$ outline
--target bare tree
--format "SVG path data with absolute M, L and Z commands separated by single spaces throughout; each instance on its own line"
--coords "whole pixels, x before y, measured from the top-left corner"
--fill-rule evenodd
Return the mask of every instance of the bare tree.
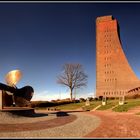
M 84 86 L 86 86 L 87 82 L 87 76 L 84 72 L 82 66 L 83 65 L 77 64 L 64 64 L 63 69 L 63 71 L 61 75 L 59 76 L 58 77 L 57 83 L 61 84 L 65 86 L 69 87 L 70 91 L 70 98 L 72 101 L 73 97 L 73 90 L 76 88 L 80 88 Z

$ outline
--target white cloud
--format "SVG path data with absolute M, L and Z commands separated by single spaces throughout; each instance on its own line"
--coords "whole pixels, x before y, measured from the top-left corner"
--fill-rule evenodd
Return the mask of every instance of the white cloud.
M 34 93 L 32 100 L 33 101 L 49 101 L 53 100 L 62 99 L 70 98 L 70 96 L 69 92 L 54 93 L 47 91 L 41 91 L 43 92 Z M 72 96 L 77 98 L 75 99 L 84 98 L 86 99 L 88 97 L 94 97 L 94 93 L 92 92 L 88 93 L 80 93 L 82 94 L 77 93 L 75 97 L 75 95 Z
M 32 100 L 33 101 L 48 101 L 60 99 L 65 99 L 70 97 L 69 93 L 53 93 L 46 91 L 42 91 L 44 92 L 34 93 Z
M 94 97 L 94 93 L 92 92 L 88 93 L 84 93 L 78 94 L 77 93 L 76 98 L 81 98 Z

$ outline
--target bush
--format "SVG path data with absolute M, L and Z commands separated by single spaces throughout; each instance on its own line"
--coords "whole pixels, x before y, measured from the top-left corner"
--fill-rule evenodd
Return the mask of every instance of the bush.
M 89 101 L 94 101 L 94 98 L 92 97 L 88 97 Z
M 79 103 L 81 101 L 77 99 L 76 99 L 72 102 L 75 103 Z
M 43 101 L 33 101 L 32 100 L 31 105 L 33 108 L 38 107 L 43 107 L 50 106 L 48 107 L 53 106 L 54 103 L 53 102 Z
M 96 97 L 93 99 L 96 101 L 99 99 Z
M 140 94 L 133 94 L 135 95 L 131 95 L 124 97 L 127 99 L 135 99 L 140 98 Z
M 115 97 L 110 97 L 107 99 L 114 100 L 115 100 Z
M 53 102 L 45 101 L 31 101 L 31 105 L 33 108 L 38 107 L 53 107 L 54 106 L 68 104 L 73 102 L 71 101 L 66 101 L 68 100 L 64 101 L 51 101 Z
M 103 96 L 99 96 L 99 99 L 98 100 L 102 101 Z
M 84 102 L 87 101 L 83 98 L 80 98 L 79 100 L 80 102 Z

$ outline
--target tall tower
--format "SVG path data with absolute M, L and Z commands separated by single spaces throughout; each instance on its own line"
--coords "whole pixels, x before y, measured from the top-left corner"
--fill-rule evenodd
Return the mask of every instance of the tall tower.
M 140 87 L 140 80 L 138 79 L 133 71 L 130 66 L 125 55 L 121 46 L 121 43 L 119 33 L 119 27 L 116 19 L 115 19 L 110 15 L 108 16 L 97 17 L 96 22 L 96 96 L 99 97 L 99 96 L 114 97 L 125 96 L 128 91 L 136 87 Z

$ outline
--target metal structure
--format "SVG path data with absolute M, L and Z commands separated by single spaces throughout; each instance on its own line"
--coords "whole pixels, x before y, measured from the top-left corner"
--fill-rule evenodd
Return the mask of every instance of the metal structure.
M 1 95 L 0 99 L 1 103 L 0 103 L 2 107 L 1 106 L 1 110 L 3 107 L 12 107 L 10 106 L 15 107 L 13 106 L 20 107 L 29 107 L 31 106 L 31 102 L 30 101 L 33 95 L 34 91 L 34 89 L 30 86 L 25 86 L 21 88 L 17 88 L 16 85 L 20 80 L 22 76 L 22 74 L 20 70 L 12 70 L 14 71 L 10 71 L 5 77 L 5 80 L 7 84 L 8 85 L 1 83 L 0 84 L 0 89 L 2 94 Z

